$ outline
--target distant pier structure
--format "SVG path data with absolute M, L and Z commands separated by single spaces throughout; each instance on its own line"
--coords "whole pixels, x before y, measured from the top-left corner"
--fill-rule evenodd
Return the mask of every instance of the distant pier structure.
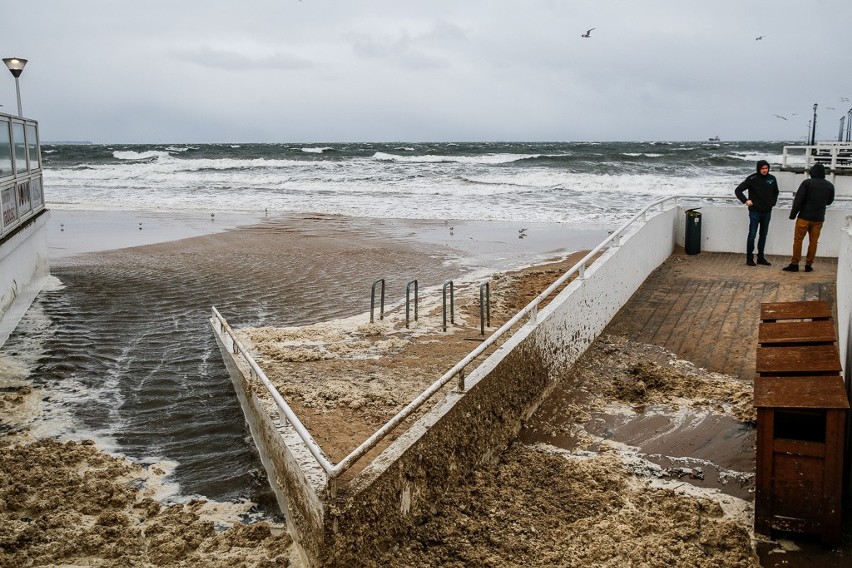
M 2 206 L 2 219 L 0 223 L 0 347 L 5 342 L 42 287 L 49 273 L 46 233 L 48 213 L 45 205 L 38 123 L 34 120 L 0 113 L 0 202 Z
M 834 183 L 837 196 L 852 196 L 852 142 L 818 142 L 813 144 L 784 146 L 780 171 L 775 173 L 781 188 L 785 191 L 789 190 L 795 192 L 801 182 L 808 177 L 809 168 L 818 163 L 826 167 L 826 179 Z

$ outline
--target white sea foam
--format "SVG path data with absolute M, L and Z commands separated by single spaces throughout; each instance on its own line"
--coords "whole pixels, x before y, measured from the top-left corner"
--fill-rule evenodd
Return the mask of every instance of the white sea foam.
M 780 162 L 779 148 L 764 155 L 746 144 L 707 151 L 703 145 L 611 144 L 461 144 L 376 144 L 281 146 L 253 151 L 239 145 L 175 146 L 108 150 L 116 160 L 85 163 L 69 159 L 63 167 L 45 169 L 45 183 L 48 205 L 59 209 L 209 211 L 340 214 L 363 217 L 546 222 L 616 226 L 655 198 L 671 195 L 732 195 L 734 187 L 753 170 L 751 164 L 764 156 L 773 163 Z M 305 154 L 327 154 L 327 159 L 305 159 Z M 678 155 L 667 154 L 670 145 Z M 713 165 L 721 160 L 727 167 Z M 742 169 L 730 164 L 743 163 Z
M 144 152 L 126 151 L 116 151 L 112 153 L 116 159 L 125 160 L 132 160 L 137 161 L 155 158 L 169 157 L 169 153 L 161 151 L 148 151 Z
M 751 152 L 735 152 L 728 155 L 732 158 L 743 160 L 745 162 L 750 162 L 755 163 L 760 160 L 765 160 L 772 164 L 781 164 L 783 160 L 783 154 L 771 154 Z
M 432 155 L 410 156 L 400 156 L 381 152 L 377 152 L 373 157 L 377 160 L 405 162 L 408 163 L 448 163 L 471 164 L 498 164 L 509 163 L 521 160 L 540 157 L 540 154 L 490 154 L 470 156 L 452 155 Z

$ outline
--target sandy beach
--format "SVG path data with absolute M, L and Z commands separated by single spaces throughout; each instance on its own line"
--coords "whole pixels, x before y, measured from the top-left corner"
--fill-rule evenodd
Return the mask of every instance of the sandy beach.
M 68 241 L 53 227 L 54 272 L 63 281 L 56 294 L 89 293 L 107 313 L 113 304 L 129 311 L 155 305 L 161 320 L 176 311 L 199 310 L 202 322 L 214 303 L 234 322 L 269 374 L 331 457 L 338 460 L 471 348 L 479 336 L 478 285 L 486 275 L 492 284 L 492 331 L 565 271 L 579 258 L 568 254 L 599 243 L 600 232 L 559 231 L 558 226 L 520 227 L 507 223 L 445 223 L 318 216 L 266 219 L 257 224 L 176 240 L 183 230 L 198 231 L 217 221 L 160 217 L 157 237 L 138 236 L 131 214 L 103 214 L 90 217 L 89 234 L 98 226 L 112 227 L 116 238 Z M 750 501 L 690 484 L 691 468 L 655 469 L 590 427 L 592 414 L 615 410 L 637 412 L 656 406 L 712 414 L 746 429 L 753 428 L 750 387 L 737 377 L 706 371 L 662 348 L 604 334 L 566 375 L 560 423 L 544 408 L 531 419 L 520 439 L 436 504 L 396 546 L 362 562 L 364 566 L 757 566 Z M 98 566 L 298 566 L 297 556 L 281 519 L 264 513 L 248 498 L 216 498 L 216 476 L 228 477 L 231 461 L 206 454 L 178 454 L 178 461 L 203 464 L 219 459 L 202 480 L 168 464 L 125 457 L 102 429 L 69 425 L 75 418 L 55 419 L 64 399 L 28 367 L 24 338 L 14 338 L 0 353 L 2 422 L 0 433 L 0 563 L 5 566 L 77 565 Z M 204 380 L 215 383 L 210 397 L 226 399 L 214 420 L 231 423 L 221 442 L 252 450 L 227 374 L 218 371 Z M 186 415 L 165 408 L 152 413 L 154 423 L 130 418 L 127 429 L 177 426 L 153 436 L 181 436 L 179 446 L 207 446 L 197 439 L 213 427 L 199 422 L 195 434 L 182 432 Z M 437 353 L 434 338 L 440 334 L 440 283 L 453 278 L 458 286 L 456 327 Z M 377 274 L 388 275 L 388 317 L 380 323 L 368 324 L 369 287 Z M 419 320 L 406 329 L 401 298 L 412 272 L 419 276 L 423 293 Z M 173 391 L 160 384 L 165 399 L 178 398 L 184 384 Z M 113 431 L 113 437 L 127 441 L 141 435 Z M 101 250 L 104 242 L 127 244 L 129 248 Z M 257 456 L 232 462 L 251 469 Z M 114 331 L 119 320 L 112 315 L 107 324 Z M 73 227 L 76 214 L 61 217 Z
M 136 213 L 56 211 L 48 233 L 54 274 L 60 277 L 49 294 L 83 294 L 94 299 L 108 318 L 104 326 L 113 334 L 121 317 L 115 310 L 133 311 L 128 302 L 149 306 L 154 296 L 165 312 L 183 304 L 201 304 L 201 319 L 215 302 L 239 319 L 246 309 L 278 313 L 277 322 L 309 323 L 327 318 L 327 313 L 341 317 L 364 312 L 372 274 L 388 274 L 388 288 L 396 288 L 396 303 L 408 274 L 417 273 L 424 289 L 463 274 L 487 274 L 497 267 L 519 266 L 529 259 L 558 258 L 570 247 L 580 247 L 601 239 L 601 231 L 586 232 L 545 226 L 522 231 L 508 223 L 450 223 L 360 220 L 328 216 L 306 216 L 290 219 L 266 220 L 237 230 L 201 216 L 146 215 L 142 221 Z M 68 409 L 73 397 L 63 395 L 64 384 L 42 382 L 43 376 L 33 375 L 26 331 L 38 326 L 25 320 L 22 330 L 0 352 L 3 404 L 0 498 L 3 532 L 0 549 L 4 565 L 84 564 L 106 566 L 191 564 L 216 566 L 287 565 L 292 555 L 280 521 L 266 520 L 248 525 L 244 521 L 259 518 L 250 501 L 242 499 L 220 502 L 175 493 L 175 470 L 157 462 L 128 460 L 104 429 L 76 422 Z M 241 416 L 232 420 L 246 444 Z M 235 398 L 228 382 L 221 382 L 226 395 Z M 98 319 L 95 312 L 74 317 Z M 297 306 L 282 305 L 282 297 Z M 169 422 L 166 414 L 153 419 Z M 233 218 L 232 225 L 248 220 Z

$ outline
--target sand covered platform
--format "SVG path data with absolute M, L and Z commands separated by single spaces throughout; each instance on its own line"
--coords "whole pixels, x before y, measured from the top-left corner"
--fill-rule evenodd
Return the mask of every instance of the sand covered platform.
M 736 377 L 699 368 L 663 348 L 605 334 L 565 375 L 564 382 L 529 422 L 519 440 L 504 451 L 496 462 L 477 470 L 465 484 L 447 494 L 398 545 L 367 566 L 501 566 L 620 566 L 629 563 L 653 566 L 756 566 L 748 489 L 728 494 L 689 483 L 704 476 L 699 467 L 661 467 L 592 431 L 592 416 L 619 404 L 641 415 L 652 404 L 676 413 L 680 407 L 720 416 L 748 431 L 754 426 L 750 384 Z M 439 306 L 428 307 L 419 322 L 404 329 L 398 311 L 382 323 L 365 323 L 363 317 L 300 329 L 244 329 L 239 333 L 257 354 L 259 362 L 333 461 L 341 458 L 472 348 L 464 342 L 478 336 L 478 298 L 462 287 L 460 325 L 451 336 L 442 331 Z M 581 255 L 570 259 L 494 276 L 497 300 L 492 323 L 496 328 L 570 267 Z M 750 473 L 735 472 L 738 491 L 751 482 Z M 735 450 L 748 461 L 753 449 L 748 442 Z

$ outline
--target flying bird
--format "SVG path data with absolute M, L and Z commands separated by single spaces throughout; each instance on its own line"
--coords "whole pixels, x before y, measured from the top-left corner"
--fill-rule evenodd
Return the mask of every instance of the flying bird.
M 776 117 L 780 119 L 787 120 L 789 120 L 786 117 L 778 114 L 772 114 Z
M 586 38 L 590 38 L 591 36 L 591 32 L 597 28 L 592 28 L 588 30 L 583 34 L 581 34 L 581 37 Z
M 765 36 L 762 35 L 757 37 L 756 36 L 755 41 L 759 41 L 763 39 L 764 39 Z
M 836 108 L 832 107 L 826 107 L 826 110 L 836 110 Z
M 849 102 L 849 97 L 840 97 L 840 102 Z

